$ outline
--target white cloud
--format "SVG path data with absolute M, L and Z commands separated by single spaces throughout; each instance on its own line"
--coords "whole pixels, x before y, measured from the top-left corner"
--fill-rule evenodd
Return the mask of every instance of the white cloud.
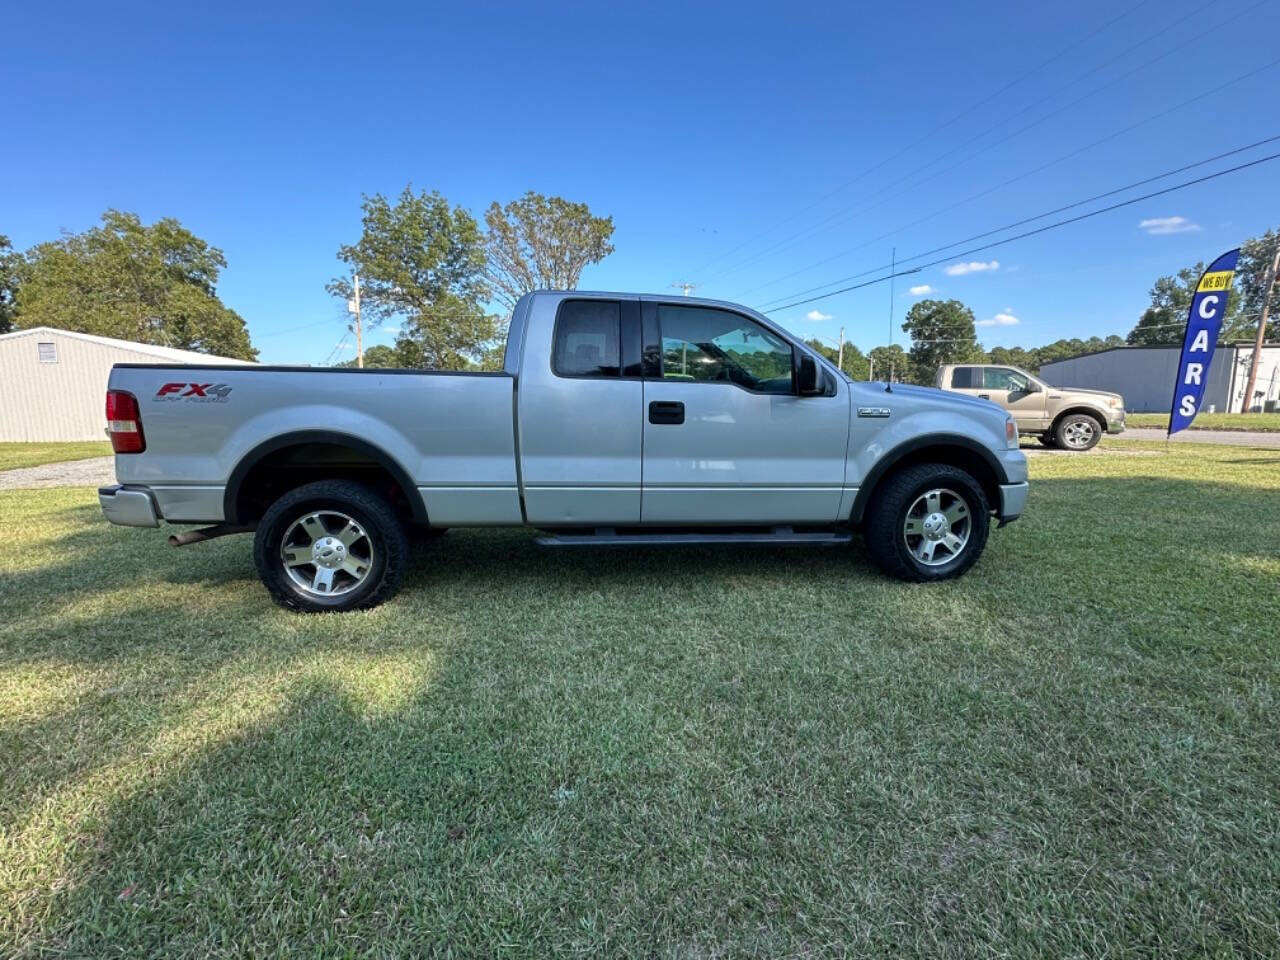
M 977 321 L 975 325 L 983 327 L 996 326 L 1012 326 L 1020 324 L 1020 319 L 1016 316 L 1007 308 L 1005 312 L 998 313 L 989 319 Z
M 934 288 L 928 284 L 921 284 L 909 288 L 909 294 L 913 296 L 923 296 L 935 292 Z
M 829 314 L 825 314 L 816 309 L 815 309 L 806 314 L 806 319 L 817 322 L 818 321 L 827 321 L 833 319 L 833 316 Z
M 999 269 L 999 262 L 994 260 L 989 262 L 974 261 L 957 263 L 947 266 L 943 271 L 949 276 L 960 276 L 977 272 L 993 271 Z
M 1198 231 L 1202 228 L 1192 221 L 1182 216 L 1167 217 L 1144 219 L 1139 224 L 1139 228 L 1143 230 L 1149 235 L 1167 235 Z

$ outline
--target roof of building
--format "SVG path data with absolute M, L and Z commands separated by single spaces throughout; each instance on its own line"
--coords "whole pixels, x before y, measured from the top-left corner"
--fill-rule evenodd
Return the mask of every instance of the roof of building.
M 1127 344 L 1099 349 L 1055 360 L 1043 362 L 1041 368 L 1048 366 L 1117 351 L 1162 350 L 1182 350 L 1183 343 L 1176 344 Z M 1217 349 L 1236 349 L 1245 348 L 1252 349 L 1255 341 L 1249 340 L 1236 340 L 1217 344 Z M 1280 348 L 1280 344 L 1272 343 L 1263 343 L 1263 351 Z
M 26 337 L 55 334 L 118 349 L 124 349 L 153 356 L 161 360 L 187 364 L 250 364 L 250 361 L 175 348 L 131 341 L 44 326 L 18 330 L 0 336 L 0 342 Z

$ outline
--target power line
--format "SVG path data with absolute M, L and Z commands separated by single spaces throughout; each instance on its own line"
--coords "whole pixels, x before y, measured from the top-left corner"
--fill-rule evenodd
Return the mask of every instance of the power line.
M 804 207 L 770 227 L 711 259 L 697 269 L 694 275 L 760 239 L 812 209 L 839 193 L 934 137 L 940 132 L 1010 90 L 1030 77 L 1148 4 L 1151 0 L 1140 0 L 1136 4 L 1121 14 L 1103 24 L 1041 63 L 1006 84 L 983 99 L 972 104 L 909 144 L 848 180 Z
M 1080 200 L 949 243 L 931 249 L 897 262 L 906 263 L 967 243 L 1008 230 L 1133 189 L 1232 156 L 1249 151 L 1263 145 L 1280 140 L 1280 133 L 1231 150 Z M 763 305 L 768 306 L 776 302 L 819 291 L 826 287 L 862 277 L 893 266 L 883 264 L 866 270 L 781 297 L 766 301 Z
M 941 155 L 868 195 L 861 201 L 830 214 L 806 231 L 802 231 L 761 251 L 706 279 L 713 280 L 733 273 L 760 260 L 764 256 L 795 245 L 819 233 L 826 232 L 842 221 L 867 212 L 891 200 L 905 195 L 1021 135 L 1036 126 L 1115 86 L 1132 76 L 1149 70 L 1152 65 L 1175 54 L 1184 47 L 1201 41 L 1201 35 L 1197 34 L 1068 103 L 1057 108 L 951 164 L 874 203 L 868 203 L 896 185 L 901 184 L 1036 106 L 1032 104 L 1002 120 L 955 148 Z M 1005 187 L 1190 105 L 1280 63 L 1276 60 L 1168 109 L 1123 128 L 1049 162 L 872 240 L 777 279 L 750 289 L 747 293 L 761 289 L 839 257 Z M 1076 78 L 1061 89 L 1071 86 L 1155 39 L 1169 30 L 1202 12 L 1197 10 L 1127 49 L 1100 66 Z M 1237 13 L 1220 25 L 1225 26 L 1269 1 L 1260 0 L 1252 6 Z
M 1087 219 L 1150 199 L 1161 196 L 1280 158 L 1280 152 L 1226 169 L 1105 207 L 1046 225 L 926 263 L 906 271 L 899 271 L 876 279 L 779 306 L 763 312 L 772 313 L 825 299 L 846 292 L 889 280 L 895 277 L 917 272 L 942 263 L 955 257 L 964 257 Z

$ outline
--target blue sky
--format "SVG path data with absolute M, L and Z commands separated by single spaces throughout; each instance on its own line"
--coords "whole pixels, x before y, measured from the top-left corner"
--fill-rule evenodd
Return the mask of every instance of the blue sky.
M 340 269 L 335 250 L 358 236 L 361 193 L 396 193 L 407 183 L 435 190 L 476 213 L 531 189 L 583 201 L 616 219 L 615 254 L 585 272 L 583 287 L 657 292 L 685 279 L 700 284 L 697 293 L 762 306 L 801 290 L 904 257 L 1280 132 L 1279 65 L 1148 123 L 1149 119 L 1275 60 L 1280 4 L 1163 0 L 1037 4 L 1000 1 L 979 5 L 515 4 L 211 5 L 21 5 L 8 12 L 0 78 L 9 92 L 6 148 L 0 156 L 0 229 L 19 247 L 89 227 L 109 207 L 176 218 L 224 251 L 229 262 L 218 292 L 247 319 L 254 342 L 268 362 L 322 362 L 343 335 L 345 312 L 322 288 Z M 895 283 L 894 336 L 920 285 L 973 307 L 986 346 L 1128 332 L 1154 279 L 1280 224 L 1280 160 L 1238 174 L 955 262 L 982 265 L 961 273 L 941 265 Z M 890 290 L 881 285 L 773 314 L 795 332 L 835 339 L 840 327 L 863 349 L 888 341 Z M 1239 159 L 1278 152 L 1276 143 Z

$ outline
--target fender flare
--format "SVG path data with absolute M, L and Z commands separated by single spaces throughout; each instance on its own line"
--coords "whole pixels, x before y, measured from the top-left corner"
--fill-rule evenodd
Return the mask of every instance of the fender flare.
M 1103 408 L 1086 403 L 1080 403 L 1075 405 L 1069 405 L 1054 417 L 1048 428 L 1049 433 L 1056 431 L 1058 424 L 1067 416 L 1078 414 L 1088 415 L 1099 421 L 1104 434 L 1110 418 Z
M 998 484 L 1008 483 L 1008 476 L 1003 465 L 988 447 L 964 435 L 945 433 L 929 433 L 908 439 L 889 451 L 877 461 L 859 487 L 851 513 L 851 523 L 861 523 L 866 506 L 879 482 L 885 476 L 899 463 L 908 456 L 919 451 L 933 447 L 959 447 L 976 454 L 990 467 Z
M 245 478 L 266 457 L 279 450 L 300 444 L 321 443 L 347 447 L 364 455 L 388 471 L 401 489 L 409 503 L 415 522 L 422 524 L 427 523 L 427 515 L 424 503 L 407 471 L 392 457 L 379 447 L 352 435 L 330 430 L 302 430 L 273 437 L 257 445 L 242 457 L 232 472 L 224 491 L 223 508 L 225 523 L 239 523 L 237 501 Z

